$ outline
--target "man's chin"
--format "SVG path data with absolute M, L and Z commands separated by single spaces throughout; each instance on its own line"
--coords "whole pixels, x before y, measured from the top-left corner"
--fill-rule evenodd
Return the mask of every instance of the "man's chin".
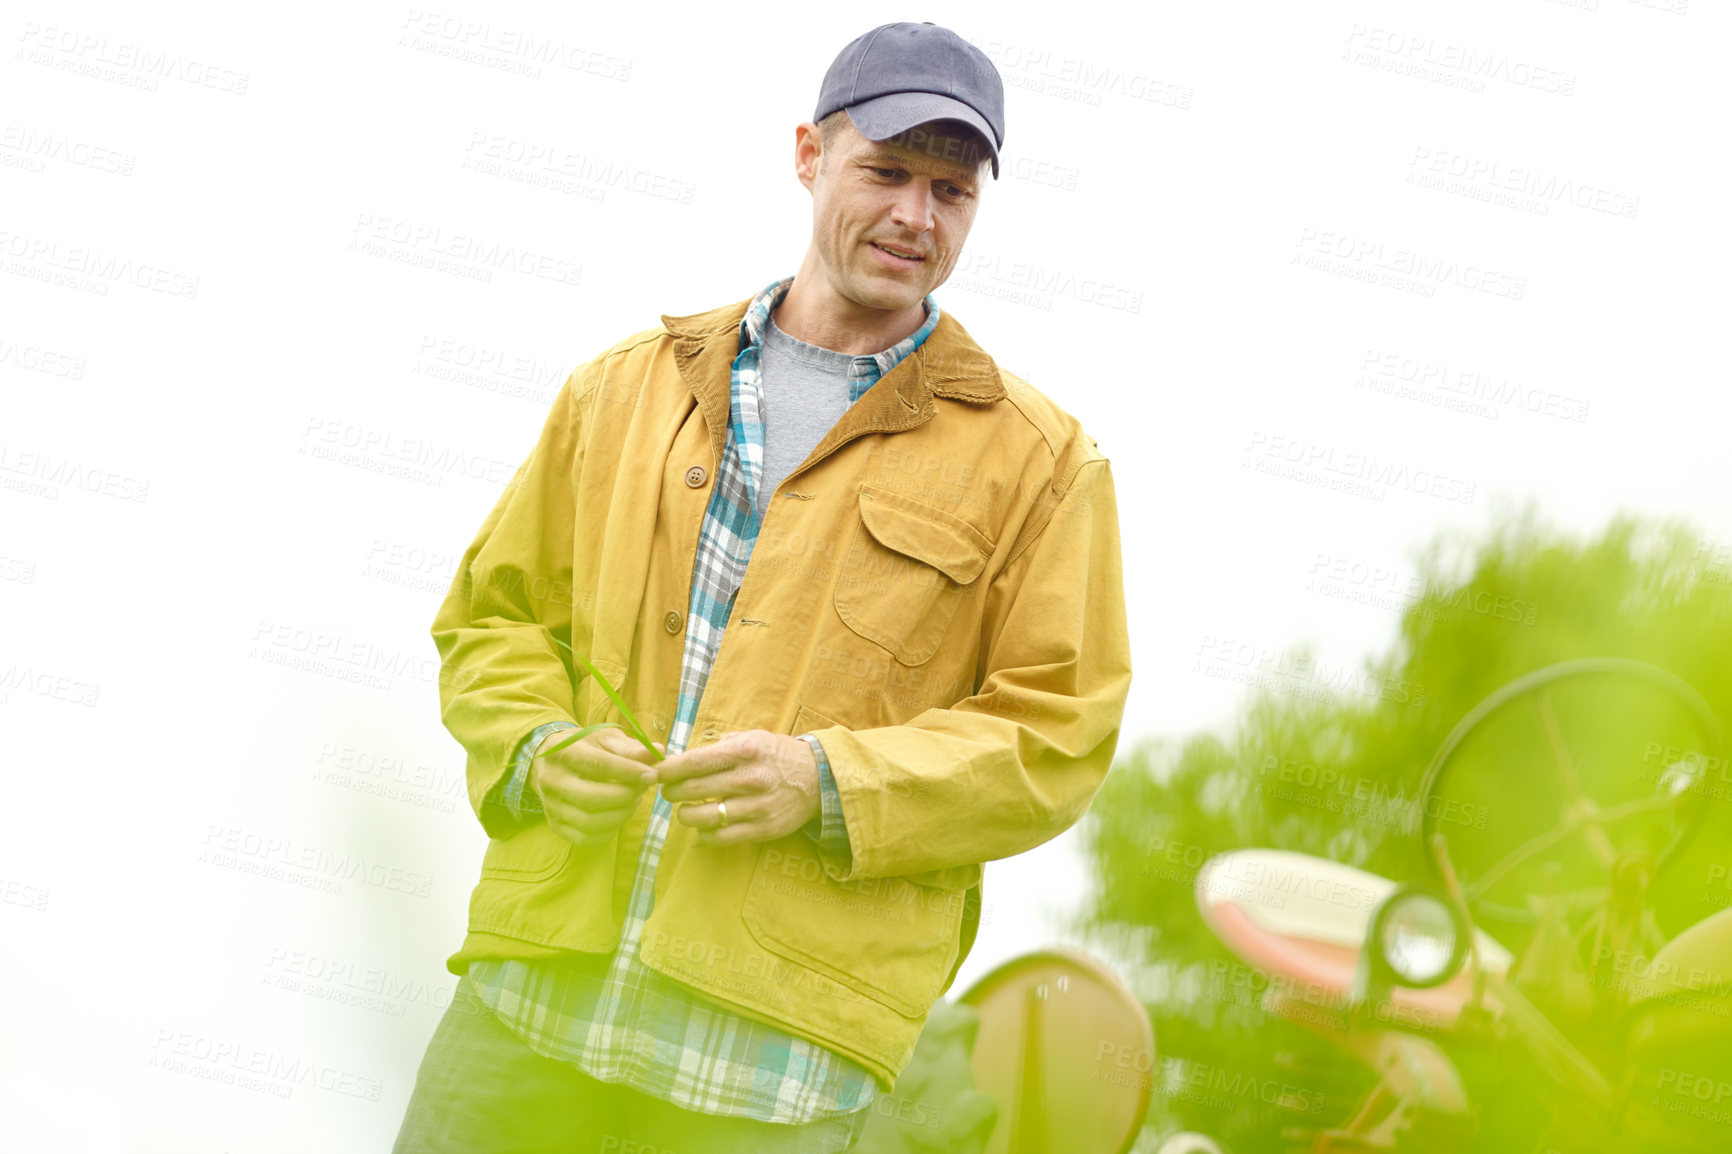
M 855 303 L 864 308 L 882 312 L 900 312 L 918 304 L 926 294 L 922 289 L 904 285 L 890 286 L 867 285 L 858 289 L 851 296 Z

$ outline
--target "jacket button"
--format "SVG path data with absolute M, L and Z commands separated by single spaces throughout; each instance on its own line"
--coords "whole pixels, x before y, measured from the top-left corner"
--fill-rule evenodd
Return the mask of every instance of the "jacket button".
M 664 619 L 664 625 L 667 631 L 671 634 L 676 634 L 680 632 L 683 621 L 682 615 L 676 611 L 669 611 Z
M 685 480 L 689 487 L 697 488 L 703 485 L 707 477 L 707 473 L 703 466 L 694 465 L 686 471 Z

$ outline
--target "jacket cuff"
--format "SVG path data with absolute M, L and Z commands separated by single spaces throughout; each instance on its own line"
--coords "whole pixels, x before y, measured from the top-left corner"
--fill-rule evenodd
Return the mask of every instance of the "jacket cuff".
M 823 858 L 834 863 L 845 874 L 850 867 L 852 855 L 838 790 L 827 757 L 818 738 L 811 734 L 803 734 L 799 737 L 812 748 L 818 765 L 821 808 L 820 815 L 802 827 L 802 831 L 817 844 Z
M 544 739 L 559 730 L 577 728 L 571 722 L 555 721 L 539 726 L 520 742 L 513 757 L 511 773 L 502 778 L 498 786 L 484 801 L 484 808 L 491 808 L 508 816 L 511 822 L 520 824 L 543 813 L 539 797 L 527 785 L 533 757 Z

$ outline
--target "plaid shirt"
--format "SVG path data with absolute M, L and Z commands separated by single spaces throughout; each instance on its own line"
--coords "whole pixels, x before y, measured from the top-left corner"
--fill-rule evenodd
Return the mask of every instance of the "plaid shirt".
M 654 904 L 653 882 L 673 808 L 658 792 L 642 845 L 619 945 L 601 977 L 573 968 L 516 960 L 478 959 L 467 974 L 483 1001 L 536 1052 L 573 1063 L 594 1078 L 620 1083 L 693 1111 L 796 1125 L 865 1108 L 877 1094 L 874 1079 L 863 1066 L 814 1043 L 730 1011 L 645 966 L 637 955 L 644 926 Z M 760 353 L 769 318 L 793 282 L 785 277 L 756 295 L 743 320 L 731 377 L 731 414 L 724 451 L 698 542 L 677 711 L 666 744 L 668 756 L 683 751 L 762 521 L 759 492 L 764 454 Z M 846 863 L 850 852 L 838 794 L 819 739 L 803 734 L 819 764 L 822 812 L 803 831 L 818 843 L 822 854 Z M 518 748 L 511 774 L 483 804 L 501 806 L 519 821 L 539 813 L 539 799 L 526 787 L 530 756 L 542 740 L 570 724 L 556 722 L 536 728 Z M 927 317 L 921 328 L 887 351 L 854 357 L 849 372 L 851 404 L 925 340 L 940 319 L 937 304 L 926 298 Z

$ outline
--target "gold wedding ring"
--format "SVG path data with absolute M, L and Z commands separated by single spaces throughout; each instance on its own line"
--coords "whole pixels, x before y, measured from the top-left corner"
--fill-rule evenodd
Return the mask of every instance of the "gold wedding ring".
M 728 818 L 726 808 L 725 799 L 717 803 L 719 819 L 718 828 L 725 827 L 728 823 Z

